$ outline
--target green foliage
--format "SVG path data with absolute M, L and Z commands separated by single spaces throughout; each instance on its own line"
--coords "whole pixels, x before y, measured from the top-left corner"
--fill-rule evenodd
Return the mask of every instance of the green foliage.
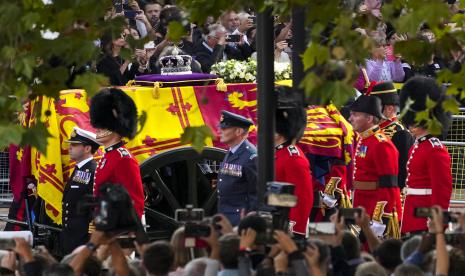
M 69 1 L 53 1 L 49 4 L 45 4 L 41 1 L 29 0 L 20 1 L 1 1 L 0 6 L 0 70 L 0 147 L 4 147 L 13 142 L 18 144 L 36 146 L 40 151 L 45 150 L 48 134 L 47 130 L 41 123 L 31 128 L 24 129 L 17 125 L 17 115 L 22 109 L 22 102 L 28 98 L 34 98 L 38 95 L 44 95 L 56 98 L 60 90 L 67 88 L 66 82 L 69 80 L 71 68 L 79 68 L 89 62 L 98 58 L 100 49 L 93 44 L 104 32 L 112 32 L 120 35 L 124 21 L 123 17 L 104 22 L 103 17 L 106 10 L 112 6 L 112 0 L 95 1 L 91 0 Z M 96 92 L 100 86 L 109 84 L 104 78 L 90 71 L 74 80 L 74 86 L 86 89 L 91 94 Z
M 21 139 L 16 140 L 14 143 L 18 143 L 18 141 L 22 141 L 18 145 L 23 146 L 29 145 L 29 146 L 37 148 L 40 152 L 44 153 L 46 152 L 47 142 L 47 138 L 51 137 L 51 135 L 48 131 L 46 127 L 43 123 L 38 123 L 33 126 L 27 129 L 22 131 L 22 135 Z
M 201 126 L 185 127 L 184 132 L 181 137 L 181 143 L 186 144 L 191 144 L 194 149 L 198 152 L 201 153 L 206 144 L 206 140 L 209 138 L 213 138 L 213 134 L 211 129 L 207 126 L 203 125 L 205 126 Z
M 102 16 L 113 5 L 111 0 L 52 1 L 48 4 L 34 0 L 17 1 L 4 1 L 0 3 L 0 77 L 0 148 L 13 141 L 23 144 L 37 145 L 44 150 L 45 132 L 38 127 L 26 130 L 15 127 L 16 115 L 22 108 L 22 103 L 27 97 L 33 98 L 37 95 L 58 96 L 58 92 L 66 87 L 71 68 L 79 68 L 99 56 L 100 51 L 93 43 L 106 33 L 119 38 L 125 23 L 121 16 L 105 21 Z M 373 45 L 372 41 L 355 30 L 354 26 L 372 31 L 376 29 L 377 19 L 369 13 L 356 13 L 342 5 L 340 0 L 216 0 L 177 0 L 177 4 L 186 12 L 186 20 L 201 25 L 210 14 L 216 18 L 225 10 L 239 10 L 251 8 L 261 12 L 268 8 L 284 22 L 290 15 L 292 8 L 304 9 L 308 46 L 302 57 L 307 74 L 300 85 L 306 93 L 306 98 L 317 104 L 325 104 L 332 102 L 338 107 L 353 95 L 352 85 L 359 73 L 358 68 L 370 55 Z M 465 44 L 465 32 L 460 28 L 465 26 L 465 16 L 460 14 L 452 16 L 446 3 L 441 0 L 393 0 L 383 6 L 382 12 L 384 20 L 392 23 L 398 32 L 407 36 L 407 40 L 397 42 L 395 50 L 408 63 L 420 66 L 429 62 L 433 53 L 445 58 Z M 446 70 L 439 74 L 438 82 L 451 83 L 447 94 L 465 98 L 465 68 L 455 74 Z M 100 87 L 109 84 L 104 78 L 91 72 L 76 77 L 73 85 L 84 89 L 91 95 Z M 210 133 L 205 127 L 187 128 L 183 138 L 197 145 L 202 144 Z M 418 40 L 417 33 L 423 25 L 427 24 L 436 36 L 435 42 L 429 44 Z M 175 42 L 185 33 L 183 26 L 187 21 L 170 23 L 168 37 Z M 124 57 L 130 57 L 134 48 L 139 47 L 148 40 L 128 40 L 130 47 L 120 54 Z M 448 99 L 443 105 L 446 110 L 456 112 L 458 103 Z M 438 128 L 438 122 L 429 119 L 427 112 L 418 116 L 427 120 L 432 130 Z M 47 33 L 56 35 L 50 38 L 44 37 Z M 456 25 L 445 25 L 445 20 Z

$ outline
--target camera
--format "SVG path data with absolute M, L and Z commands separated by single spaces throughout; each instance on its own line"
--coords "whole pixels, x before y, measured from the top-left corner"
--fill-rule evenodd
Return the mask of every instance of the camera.
M 360 208 L 341 208 L 340 210 L 339 208 L 338 216 L 339 218 L 344 217 L 345 221 L 345 224 L 355 224 L 355 215 L 357 214 L 359 218 L 361 217 L 362 209 Z
M 99 196 L 95 199 L 91 196 L 86 197 L 83 201 L 78 204 L 78 213 L 82 214 L 88 212 L 90 208 L 93 211 L 94 223 L 96 230 L 106 232 L 118 233 L 128 231 L 138 231 L 142 226 L 133 206 L 132 201 L 127 191 L 122 185 L 106 182 L 99 187 Z
M 320 222 L 318 223 L 310 223 L 308 224 L 309 234 L 316 235 L 334 235 L 336 232 L 335 224 L 331 222 Z
M 432 208 L 426 207 L 418 207 L 414 209 L 414 216 L 420 218 L 428 218 L 432 217 Z M 453 217 L 451 212 L 445 211 L 443 211 L 443 223 L 446 224 L 452 222 L 454 223 L 457 222 L 457 219 Z
M 211 235 L 211 230 L 210 226 L 211 222 L 210 220 L 204 220 L 204 210 L 200 208 L 193 208 L 193 205 L 186 205 L 186 209 L 177 209 L 175 212 L 175 220 L 179 223 L 184 224 L 185 228 L 185 236 L 191 238 L 207 237 Z
M 175 220 L 178 222 L 182 222 L 182 223 L 186 222 L 190 222 L 201 221 L 204 219 L 204 210 L 200 208 L 193 208 L 193 205 L 186 205 L 186 209 L 176 209 L 175 212 Z
M 268 182 L 267 185 L 266 200 L 266 204 L 270 206 L 276 207 L 280 207 L 291 208 L 296 206 L 297 202 L 297 198 L 294 193 L 295 186 L 289 183 L 281 182 Z
M 259 229 L 255 229 L 257 233 L 256 240 L 256 244 L 272 244 L 276 243 L 273 237 L 274 230 L 281 230 L 287 232 L 289 228 L 289 214 L 290 208 L 295 207 L 297 203 L 297 198 L 294 194 L 295 185 L 284 182 L 277 182 L 273 181 L 267 183 L 267 189 L 265 195 L 266 206 L 260 211 L 255 223 Z

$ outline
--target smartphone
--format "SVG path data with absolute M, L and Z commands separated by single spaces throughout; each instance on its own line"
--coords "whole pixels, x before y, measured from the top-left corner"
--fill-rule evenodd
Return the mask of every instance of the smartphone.
M 200 208 L 188 208 L 184 209 L 176 209 L 175 214 L 175 220 L 178 222 L 199 221 L 202 221 L 204 218 L 204 210 Z
M 330 222 L 319 222 L 317 223 L 310 223 L 308 224 L 309 234 L 318 235 L 334 235 L 336 232 L 335 224 Z
M 394 50 L 393 45 L 387 45 L 386 47 L 385 45 L 386 60 L 389 61 L 394 61 L 396 59 L 394 55 Z
M 113 4 L 115 8 L 115 12 L 118 13 L 122 13 L 123 11 L 123 1 L 119 0 L 114 0 L 113 3 Z
M 249 18 L 247 19 L 251 20 L 253 25 L 256 25 L 256 18 L 257 20 L 256 16 L 249 16 Z
M 125 236 L 121 236 L 117 238 L 117 240 L 122 249 L 123 248 L 135 248 L 134 242 L 135 240 L 136 239 L 131 237 Z
M 0 250 L 13 250 L 16 246 L 16 244 L 14 240 L 12 239 L 0 239 Z
M 241 35 L 228 35 L 226 39 L 226 42 L 229 42 L 227 43 L 231 42 L 236 43 L 240 41 Z
M 292 39 L 287 39 L 285 40 L 288 45 L 289 48 L 293 47 L 292 46 Z
M 418 207 L 414 209 L 414 216 L 420 218 L 427 218 L 432 217 L 432 208 L 428 207 Z M 452 218 L 452 213 L 447 211 L 443 211 L 443 222 L 446 224 L 450 222 L 457 222 L 457 219 L 453 217 Z
M 198 238 L 186 237 L 184 240 L 184 246 L 187 248 L 207 248 L 209 247 L 208 243 L 204 240 Z
M 355 224 L 355 216 L 357 213 L 358 217 L 361 217 L 362 209 L 360 208 L 340 208 L 338 214 L 339 218 L 342 217 L 344 217 L 346 225 L 347 224 Z
M 140 13 L 140 11 L 128 10 L 124 10 L 124 14 L 126 18 L 131 19 L 135 19 L 136 15 Z

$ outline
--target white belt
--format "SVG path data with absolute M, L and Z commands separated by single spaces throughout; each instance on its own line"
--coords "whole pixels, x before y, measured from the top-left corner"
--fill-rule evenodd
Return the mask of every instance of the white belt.
M 432 193 L 432 189 L 428 189 L 412 188 L 406 188 L 405 194 L 408 195 L 431 195 Z

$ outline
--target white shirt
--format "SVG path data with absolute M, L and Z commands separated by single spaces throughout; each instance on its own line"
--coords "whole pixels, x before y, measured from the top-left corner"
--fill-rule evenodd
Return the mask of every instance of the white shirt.
M 80 169 L 82 167 L 88 162 L 94 159 L 92 158 L 94 157 L 90 157 L 82 161 L 77 164 L 78 169 Z

